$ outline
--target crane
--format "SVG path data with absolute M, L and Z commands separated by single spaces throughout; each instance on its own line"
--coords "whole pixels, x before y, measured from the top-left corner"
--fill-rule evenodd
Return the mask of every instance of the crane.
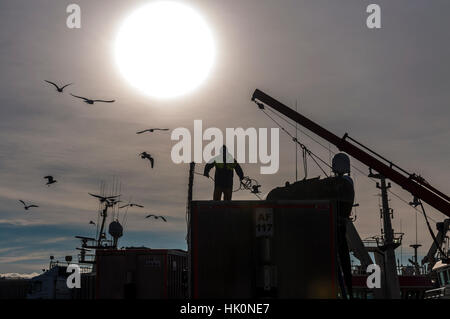
M 325 140 L 334 145 L 341 151 L 346 153 L 380 174 L 394 182 L 413 195 L 416 202 L 418 198 L 450 218 L 450 197 L 431 185 L 422 177 L 414 173 L 410 173 L 399 166 L 393 163 L 356 140 L 350 137 L 347 133 L 341 138 L 304 116 L 297 112 L 260 90 L 256 89 L 251 99 L 257 104 L 259 108 L 264 109 L 264 105 L 268 106 L 311 131 Z
M 447 232 L 450 231 L 450 219 L 446 219 L 442 222 L 437 223 L 437 227 L 438 233 L 436 236 L 436 241 L 433 241 L 432 245 L 429 249 L 428 253 L 427 254 L 422 260 L 422 264 L 424 264 L 429 263 L 431 268 L 435 265 L 436 261 L 435 256 L 438 251 L 440 246 L 444 243 L 447 237 L 446 236 Z

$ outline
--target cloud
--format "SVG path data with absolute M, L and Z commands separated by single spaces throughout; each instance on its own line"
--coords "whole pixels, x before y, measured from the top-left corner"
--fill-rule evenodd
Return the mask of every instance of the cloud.
M 73 241 L 74 238 L 72 237 L 55 237 L 57 238 L 52 238 L 45 240 L 44 240 L 39 243 L 44 244 L 52 244 L 66 241 L 71 240 Z
M 98 202 L 86 193 L 98 193 L 101 179 L 111 184 L 113 175 L 122 183 L 121 200 L 131 200 L 145 205 L 145 209 L 128 209 L 123 245 L 184 247 L 188 165 L 174 165 L 170 159 L 171 143 L 169 134 L 135 135 L 137 130 L 156 125 L 172 128 L 185 127 L 191 129 L 195 119 L 203 119 L 205 127 L 276 127 L 249 99 L 256 86 L 289 105 L 299 99 L 299 111 L 341 137 L 346 132 L 383 155 L 412 170 L 420 170 L 427 179 L 445 192 L 449 189 L 450 174 L 448 141 L 450 137 L 448 117 L 450 67 L 445 62 L 450 52 L 447 36 L 450 22 L 444 15 L 450 8 L 448 0 L 431 5 L 420 1 L 396 2 L 380 0 L 385 13 L 386 28 L 370 33 L 364 25 L 364 4 L 332 4 L 328 1 L 285 1 L 282 5 L 273 1 L 249 0 L 244 2 L 202 1 L 201 8 L 208 15 L 223 48 L 214 73 L 202 89 L 182 99 L 167 101 L 151 100 L 134 91 L 120 76 L 111 57 L 111 47 L 117 25 L 136 2 L 111 0 L 106 11 L 102 2 L 83 1 L 83 13 L 102 18 L 89 20 L 79 32 L 68 31 L 61 16 L 65 6 L 57 1 L 51 6 L 43 6 L 41 1 L 2 3 L 0 14 L 0 60 L 5 61 L 1 76 L 0 109 L 0 227 L 16 226 L 1 241 L 4 254 L 16 241 L 28 243 L 19 256 L 1 257 L 7 264 L 0 264 L 0 270 L 31 267 L 27 262 L 41 258 L 44 265 L 49 254 L 74 254 L 74 244 L 67 239 L 78 234 L 93 235 L 97 229 L 87 224 L 97 218 Z M 359 205 L 356 225 L 362 238 L 381 233 L 375 184 L 353 171 Z M 294 146 L 288 137 L 280 135 L 281 166 L 278 175 L 259 176 L 259 165 L 243 165 L 244 173 L 260 181 L 265 195 L 273 188 L 295 179 Z M 405 232 L 404 249 L 415 240 L 415 212 L 399 200 L 392 198 L 395 230 Z M 57 94 L 43 79 L 75 83 L 68 92 L 118 99 L 114 104 L 88 106 L 66 94 Z M 194 199 L 211 199 L 213 185 L 210 181 L 195 175 Z M 419 215 L 419 239 L 424 254 L 431 243 L 423 218 Z M 330 158 L 328 152 L 299 133 L 300 140 L 324 159 Z M 155 169 L 151 170 L 137 155 L 148 150 L 156 159 Z M 143 217 L 151 212 L 168 216 L 169 223 L 156 223 Z M 41 207 L 26 214 L 18 199 L 36 203 Z M 322 174 L 313 162 L 309 161 L 308 178 Z M 45 187 L 43 177 L 48 174 L 53 174 L 59 183 Z M 235 199 L 255 199 L 247 191 L 232 194 Z M 432 210 L 428 213 L 440 222 L 444 216 Z M 39 245 L 45 249 L 40 256 L 31 254 Z M 399 189 L 395 190 L 408 200 L 410 195 Z M 126 215 L 123 209 L 119 214 L 120 221 Z M 197 165 L 196 169 L 201 172 L 203 165 Z M 300 179 L 305 174 L 300 166 Z
M 0 278 L 17 279 L 30 279 L 39 275 L 41 274 L 34 272 L 32 273 L 11 273 L 0 273 Z
M 0 254 L 4 253 L 9 251 L 16 250 L 24 248 L 23 246 L 21 247 L 14 247 L 0 248 Z
M 31 253 L 33 254 L 22 255 L 24 256 L 0 256 L 0 264 L 7 263 L 15 263 L 20 261 L 24 261 L 41 260 L 49 256 L 47 256 L 43 254 L 35 254 Z
M 37 220 L 29 221 L 31 220 L 21 219 L 0 219 L 0 224 L 5 224 L 17 226 L 24 226 L 41 225 L 48 224 L 42 220 L 41 221 Z

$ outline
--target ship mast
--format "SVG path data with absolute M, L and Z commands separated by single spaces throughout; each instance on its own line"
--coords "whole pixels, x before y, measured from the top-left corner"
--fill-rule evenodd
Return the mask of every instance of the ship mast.
M 400 299 L 400 288 L 396 264 L 395 249 L 400 246 L 401 241 L 395 239 L 391 219 L 393 215 L 393 210 L 389 207 L 388 190 L 391 186 L 390 183 L 386 184 L 386 178 L 380 174 L 374 174 L 370 171 L 369 177 L 381 180 L 376 186 L 381 190 L 382 207 L 381 210 L 381 217 L 383 221 L 382 245 L 378 245 L 384 254 L 384 289 L 386 298 L 393 299 Z

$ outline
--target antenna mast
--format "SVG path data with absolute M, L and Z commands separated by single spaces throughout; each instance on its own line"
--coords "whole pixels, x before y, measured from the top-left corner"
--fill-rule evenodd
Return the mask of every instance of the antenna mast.
M 295 143 L 295 171 L 296 181 L 298 181 L 298 143 Z M 298 142 L 298 136 L 297 121 L 295 124 L 296 132 L 296 133 L 295 137 Z M 296 112 L 298 111 L 297 106 L 297 99 L 295 102 L 295 108 Z
M 395 249 L 400 245 L 398 240 L 394 238 L 394 231 L 392 227 L 391 219 L 393 215 L 392 210 L 389 206 L 388 190 L 391 186 L 390 183 L 386 184 L 386 179 L 383 175 L 370 173 L 369 177 L 381 180 L 376 186 L 381 190 L 381 202 L 382 200 L 381 216 L 383 220 L 382 245 L 378 247 L 384 252 L 385 296 L 392 299 L 400 299 L 400 289 L 395 254 Z

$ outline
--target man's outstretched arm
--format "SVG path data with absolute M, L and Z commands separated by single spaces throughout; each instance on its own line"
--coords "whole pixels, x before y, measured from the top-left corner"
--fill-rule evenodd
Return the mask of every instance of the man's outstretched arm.
M 244 177 L 244 174 L 242 169 L 240 165 L 235 160 L 235 169 L 236 173 L 238 176 L 241 181 Z
M 210 171 L 214 166 L 214 162 L 210 163 L 208 163 L 205 165 L 204 172 L 204 176 L 209 177 L 209 173 Z

